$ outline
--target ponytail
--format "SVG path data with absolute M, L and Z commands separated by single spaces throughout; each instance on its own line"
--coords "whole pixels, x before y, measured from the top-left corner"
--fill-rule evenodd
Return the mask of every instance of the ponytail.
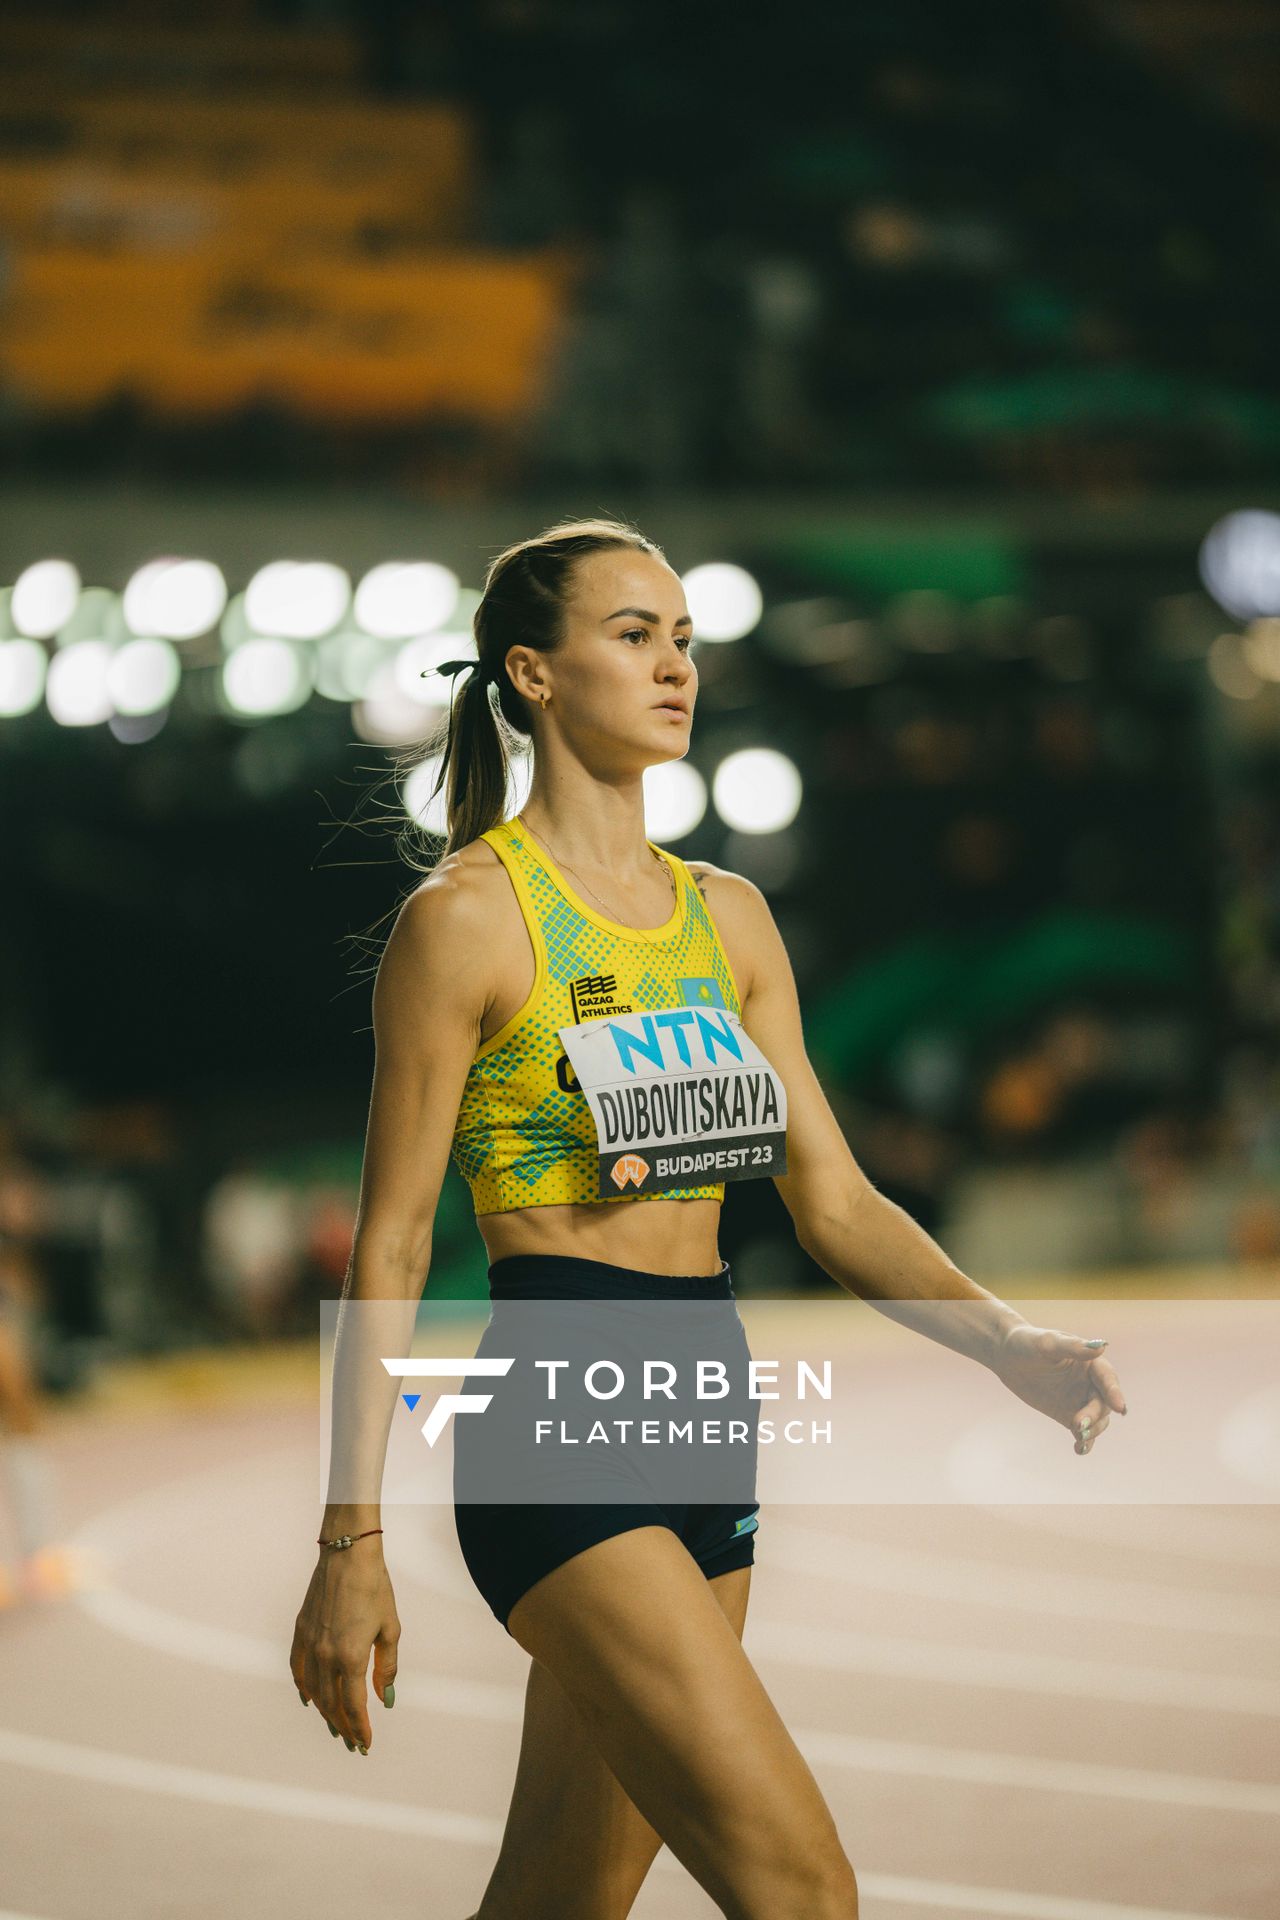
M 531 705 L 510 680 L 505 664 L 508 650 L 519 643 L 551 655 L 561 646 L 574 565 L 581 557 L 606 548 L 628 547 L 662 557 L 659 547 L 627 522 L 605 518 L 562 522 L 504 550 L 491 562 L 472 624 L 478 653 L 475 662 L 446 661 L 437 671 L 458 675 L 469 666 L 460 692 L 454 693 L 445 727 L 404 757 L 397 769 L 398 780 L 424 760 L 440 754 L 443 762 L 431 798 L 444 786 L 447 829 L 443 846 L 429 864 L 473 841 L 507 816 L 511 763 L 518 754 L 532 750 Z M 400 834 L 401 849 L 408 855 L 416 838 L 426 831 L 411 821 Z
M 472 842 L 508 816 L 512 761 L 532 751 L 532 706 L 505 671 L 508 649 L 522 643 L 550 655 L 562 644 L 574 566 L 579 559 L 600 550 L 625 546 L 664 559 L 663 551 L 630 523 L 608 517 L 563 521 L 498 553 L 488 567 L 482 596 L 472 619 L 477 658 L 444 662 L 433 671 L 454 676 L 447 716 L 430 735 L 396 757 L 387 780 L 396 798 L 383 809 L 397 821 L 396 851 L 417 874 L 431 872 L 443 857 Z M 442 761 L 430 800 L 444 789 L 447 829 L 443 836 L 404 814 L 400 797 L 406 777 L 418 766 L 437 757 Z M 363 934 L 348 936 L 375 964 L 381 948 L 370 936 L 398 912 L 399 902 Z

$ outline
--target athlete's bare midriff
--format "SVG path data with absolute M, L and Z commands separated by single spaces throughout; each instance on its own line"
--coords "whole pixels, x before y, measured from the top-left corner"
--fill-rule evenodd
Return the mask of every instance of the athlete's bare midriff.
M 565 1205 L 544 1205 L 476 1216 L 476 1221 L 491 1262 L 507 1255 L 525 1253 L 568 1255 L 664 1275 L 713 1275 L 721 1269 L 717 1235 L 722 1203 L 713 1199 L 652 1198 Z
M 682 1199 L 671 1197 L 528 1207 L 475 1216 L 490 1261 L 522 1253 L 569 1255 L 665 1275 L 714 1275 L 722 1266 L 717 1237 L 722 1203 L 712 1198 Z M 479 1034 L 480 1045 L 500 1029 L 524 1006 L 534 985 L 535 963 L 529 933 L 506 871 L 488 843 L 478 839 L 449 857 L 468 869 L 485 891 L 485 920 L 493 935 L 474 963 L 486 967 L 488 1002 Z M 634 914 L 635 925 L 660 925 L 670 911 L 670 885 L 659 873 L 659 882 L 643 900 L 618 897 L 619 910 Z

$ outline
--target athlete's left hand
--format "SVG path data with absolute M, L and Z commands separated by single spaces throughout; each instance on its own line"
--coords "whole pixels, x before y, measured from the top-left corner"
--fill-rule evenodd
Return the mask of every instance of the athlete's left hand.
M 1023 1401 L 1069 1429 L 1075 1437 L 1075 1453 L 1087 1454 L 1108 1424 L 1111 1409 L 1126 1414 L 1127 1406 L 1114 1367 L 1104 1356 L 1105 1348 L 1090 1347 L 1083 1337 L 1028 1323 L 1015 1324 L 1007 1331 L 990 1368 Z

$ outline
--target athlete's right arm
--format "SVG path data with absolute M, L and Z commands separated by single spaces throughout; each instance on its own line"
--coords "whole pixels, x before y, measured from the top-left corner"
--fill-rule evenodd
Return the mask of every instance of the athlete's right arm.
M 373 993 L 375 1064 L 357 1220 L 346 1292 L 335 1336 L 329 1498 L 321 1523 L 322 1540 L 350 1533 L 351 1547 L 321 1548 L 295 1626 L 289 1664 L 304 1703 L 313 1704 L 350 1748 L 367 1752 L 372 1738 L 365 1681 L 372 1648 L 374 1689 L 387 1707 L 393 1704 L 401 1629 L 381 1544 L 380 1490 L 389 1424 L 400 1382 L 381 1368 L 377 1356 L 409 1353 L 413 1322 L 430 1260 L 433 1223 L 461 1095 L 491 997 L 492 929 L 486 933 L 484 876 L 448 860 L 403 903 L 381 958 Z
M 447 859 L 402 905 L 382 955 L 373 990 L 375 1060 L 348 1295 L 389 1298 L 401 1293 L 421 1296 L 430 1260 L 433 1226 L 463 1088 L 493 996 L 493 932 L 485 917 L 490 894 L 476 867 Z

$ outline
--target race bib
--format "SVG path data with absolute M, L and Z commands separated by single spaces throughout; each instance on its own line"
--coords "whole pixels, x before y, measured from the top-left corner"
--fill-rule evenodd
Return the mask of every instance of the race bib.
M 557 1031 L 593 1117 L 598 1145 L 599 1197 L 786 1174 L 786 1092 L 780 1078 L 748 1036 L 735 1012 L 722 1006 L 684 1005 L 598 1017 Z

